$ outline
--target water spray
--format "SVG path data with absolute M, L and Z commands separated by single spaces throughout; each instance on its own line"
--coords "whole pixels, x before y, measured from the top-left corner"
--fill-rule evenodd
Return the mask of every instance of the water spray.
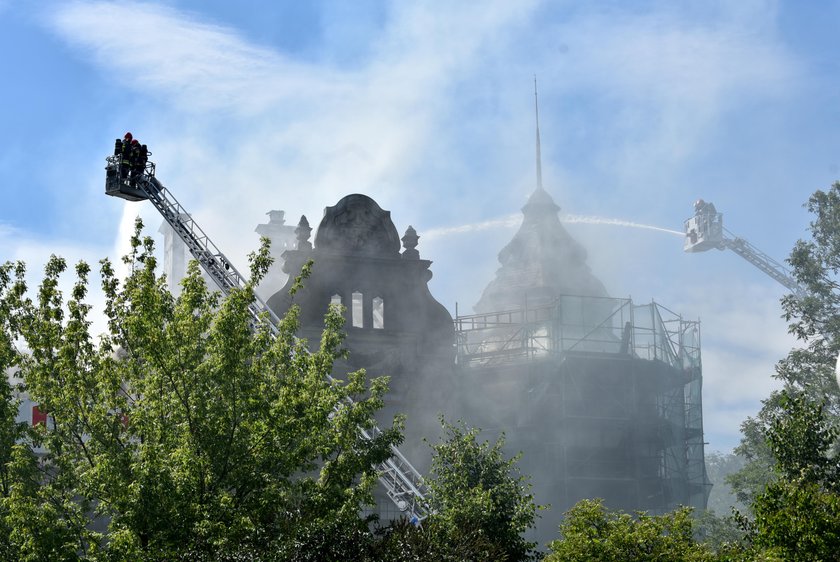
M 628 221 L 620 219 L 593 216 L 573 215 L 560 215 L 560 221 L 568 223 L 597 224 L 619 226 L 652 230 L 666 233 L 682 237 L 686 236 L 684 232 L 665 228 Z
M 470 233 L 499 228 L 510 228 L 520 225 L 522 218 L 520 214 L 512 214 L 505 217 L 481 222 L 453 227 L 441 227 L 428 230 L 422 235 L 427 239 L 437 238 L 453 234 Z
M 423 234 L 426 239 L 433 239 L 454 234 L 471 233 L 500 228 L 511 228 L 519 226 L 522 220 L 522 214 L 513 214 L 501 218 L 453 227 L 445 227 L 430 229 Z M 566 214 L 560 216 L 561 222 L 572 224 L 593 224 L 637 228 L 656 231 L 683 237 L 684 233 L 680 231 L 613 218 Z

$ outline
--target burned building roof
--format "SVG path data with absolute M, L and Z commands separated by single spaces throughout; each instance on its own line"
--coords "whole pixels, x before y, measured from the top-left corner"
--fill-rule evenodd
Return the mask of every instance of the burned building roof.
M 416 249 L 418 235 L 410 226 L 402 240 L 406 248 L 400 253 L 401 240 L 388 211 L 384 210 L 369 196 L 352 193 L 326 209 L 317 231 L 314 247 L 308 240 L 311 230 L 304 216 L 298 227 L 297 250 L 288 250 L 283 254 L 285 272 L 295 276 L 308 259 L 314 260 L 311 276 L 293 299 L 301 305 L 301 323 L 304 328 L 323 326 L 323 316 L 331 302 L 343 304 L 347 309 L 347 324 L 351 339 L 361 332 L 413 334 L 423 342 L 422 346 L 441 348 L 446 355 L 451 356 L 454 331 L 450 314 L 430 293 L 428 283 L 432 276 L 429 260 L 420 259 Z M 289 290 L 294 281 L 292 277 L 284 287 L 268 300 L 268 306 L 280 315 L 293 303 Z
M 561 295 L 604 297 L 608 295 L 603 283 L 593 274 L 586 262 L 587 252 L 567 231 L 562 225 L 558 215 L 560 208 L 542 187 L 538 187 L 532 194 L 523 209 L 523 222 L 514 237 L 499 253 L 498 257 L 501 267 L 497 270 L 495 278 L 487 285 L 474 309 L 478 313 L 517 309 L 526 306 L 538 306 L 550 303 Z

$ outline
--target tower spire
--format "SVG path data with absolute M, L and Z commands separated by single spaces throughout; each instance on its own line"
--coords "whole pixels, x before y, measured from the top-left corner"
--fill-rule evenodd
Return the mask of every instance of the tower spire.
M 538 191 L 542 189 L 541 151 L 539 127 L 538 99 L 537 94 L 537 82 L 536 75 L 534 75 L 535 101 L 536 134 L 536 164 L 537 186 Z

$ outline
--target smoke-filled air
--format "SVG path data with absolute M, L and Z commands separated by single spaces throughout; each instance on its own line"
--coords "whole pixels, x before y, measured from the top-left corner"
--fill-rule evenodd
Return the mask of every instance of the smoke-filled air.
M 840 199 L 837 110 L 840 1 L 807 4 L 788 0 L 704 3 L 503 1 L 446 4 L 397 0 L 227 3 L 190 0 L 79 0 L 38 4 L 0 1 L 0 68 L 6 78 L 0 104 L 0 371 L 0 560 L 832 560 L 840 549 L 840 313 L 837 309 Z

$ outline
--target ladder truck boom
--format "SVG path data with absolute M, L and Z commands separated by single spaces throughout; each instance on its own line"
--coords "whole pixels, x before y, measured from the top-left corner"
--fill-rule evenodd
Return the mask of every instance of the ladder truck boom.
M 106 158 L 106 194 L 130 201 L 150 201 L 185 244 L 193 256 L 224 293 L 229 294 L 233 289 L 245 287 L 246 280 L 179 203 L 168 189 L 155 177 L 155 164 L 149 161 L 143 170 L 130 175 L 117 155 Z M 419 523 L 429 515 L 425 500 L 427 489 L 420 474 L 396 447 L 391 446 L 391 457 L 375 466 L 386 493 L 400 511 L 405 513 L 412 522 Z M 252 326 L 257 326 L 263 316 L 268 315 L 270 329 L 273 337 L 277 337 L 279 317 L 256 294 L 248 309 L 253 319 Z M 383 432 L 375 425 L 372 429 L 358 428 L 360 435 L 367 440 L 372 440 Z M 346 398 L 349 404 L 353 403 L 352 399 Z
M 723 227 L 723 215 L 717 211 L 713 204 L 700 199 L 695 204 L 695 215 L 685 221 L 684 226 L 685 237 L 684 244 L 684 252 L 695 253 L 715 249 L 722 250 L 729 249 L 784 286 L 797 296 L 804 295 L 804 290 L 784 266 L 742 238 L 735 236 Z

